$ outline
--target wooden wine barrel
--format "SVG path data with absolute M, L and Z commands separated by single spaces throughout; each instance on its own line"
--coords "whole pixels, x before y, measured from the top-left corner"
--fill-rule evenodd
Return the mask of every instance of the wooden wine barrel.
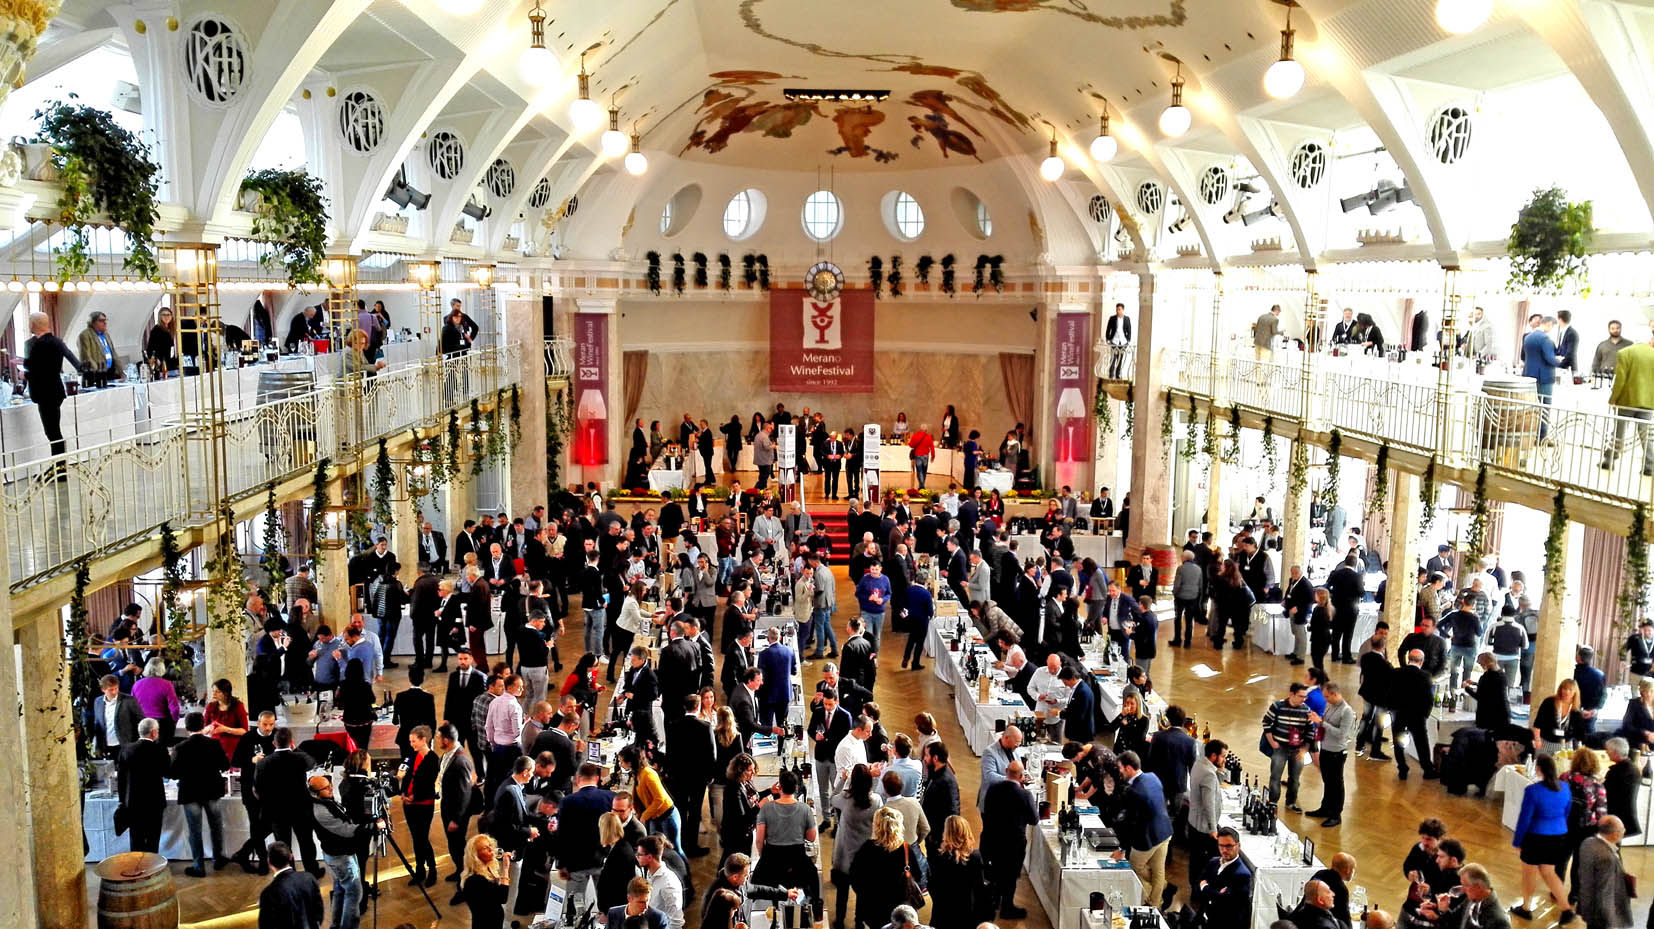
M 1152 566 L 1157 570 L 1161 588 L 1170 588 L 1177 570 L 1180 565 L 1180 550 L 1168 544 L 1151 544 L 1145 547 L 1145 552 L 1150 556 Z
M 95 867 L 100 883 L 97 913 L 97 929 L 178 929 L 180 918 L 174 882 L 166 859 L 157 853 L 126 852 L 106 858 Z
M 1485 412 L 1481 419 L 1480 437 L 1482 450 L 1506 455 L 1530 450 L 1538 441 L 1542 413 L 1538 406 L 1537 383 L 1532 377 L 1502 377 L 1484 379 L 1482 391 L 1485 396 Z M 1517 458 L 1502 463 L 1516 467 Z

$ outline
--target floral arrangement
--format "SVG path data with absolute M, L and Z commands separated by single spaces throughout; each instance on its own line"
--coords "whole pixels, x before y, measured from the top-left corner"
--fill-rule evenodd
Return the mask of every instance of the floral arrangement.
M 732 269 L 730 256 L 726 253 L 720 253 L 717 260 L 719 268 L 718 285 L 719 289 L 725 291 L 731 290 L 732 282 Z
M 887 280 L 891 297 L 895 298 L 902 296 L 901 284 L 903 280 L 901 270 L 903 258 L 899 255 L 891 255 Z
M 258 201 L 253 226 L 253 238 L 274 244 L 279 247 L 262 260 L 266 268 L 279 264 L 285 268 L 289 284 L 295 286 L 325 282 L 322 267 L 328 236 L 328 203 L 323 194 L 322 180 L 301 169 L 295 170 L 266 169 L 253 172 L 243 179 L 240 188 L 243 194 L 256 192 Z
M 72 102 L 50 102 L 33 115 L 40 120 L 39 141 L 53 146 L 53 159 L 61 174 L 64 190 L 59 202 L 59 220 L 68 228 L 69 241 L 54 251 L 59 279 L 85 275 L 92 267 L 88 229 L 96 213 L 104 213 L 127 234 L 128 250 L 123 266 L 143 280 L 158 280 L 160 271 L 152 243 L 158 214 L 158 164 L 151 160 L 149 145 L 117 123 L 108 111 Z M 8 10 L 0 6 L 0 14 L 23 12 L 21 6 Z

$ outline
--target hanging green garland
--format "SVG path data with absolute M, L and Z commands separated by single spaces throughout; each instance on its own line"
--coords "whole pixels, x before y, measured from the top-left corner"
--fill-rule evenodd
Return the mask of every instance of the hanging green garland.
M 1630 532 L 1626 539 L 1625 567 L 1622 579 L 1622 587 L 1618 599 L 1618 636 L 1628 636 L 1637 625 L 1647 599 L 1650 582 L 1649 547 L 1646 529 L 1647 511 L 1645 503 L 1638 502 L 1635 508 Z
M 1269 482 L 1273 485 L 1276 480 L 1278 464 L 1274 430 L 1274 421 L 1272 416 L 1266 416 L 1264 421 L 1263 438 L 1263 448 L 1265 464 Z
M 1287 481 L 1289 499 L 1301 494 L 1307 482 L 1309 465 L 1307 444 L 1300 437 L 1293 440 L 1289 454 Z
M 267 492 L 262 541 L 263 549 L 262 558 L 272 596 L 278 599 L 282 598 L 287 575 L 281 524 L 276 507 L 276 484 L 272 481 L 267 484 Z
M 467 430 L 471 463 L 470 474 L 476 476 L 482 472 L 487 454 L 487 441 L 482 424 L 483 416 L 478 398 L 473 398 L 470 402 L 470 417 Z
M 1208 403 L 1203 423 L 1202 442 L 1201 450 L 1208 460 L 1207 468 L 1211 467 L 1209 463 L 1221 460 L 1220 456 L 1218 430 L 1216 425 L 1215 414 L 1212 405 Z
M 1121 438 L 1130 439 L 1133 435 L 1135 423 L 1134 398 L 1133 386 L 1128 382 L 1126 389 L 1126 398 L 1124 406 L 1125 416 L 1124 427 L 1121 433 Z
M 447 432 L 444 450 L 446 465 L 446 474 L 449 481 L 456 480 L 460 475 L 460 459 L 461 437 L 458 411 L 450 408 L 448 415 Z
M 205 565 L 208 584 L 207 590 L 208 626 L 219 631 L 234 632 L 243 631 L 242 606 L 246 590 L 244 564 L 237 545 L 234 515 L 229 505 L 221 503 L 220 514 L 226 527 L 216 541 L 212 556 Z
M 1163 467 L 1169 463 L 1170 455 L 1175 443 L 1173 436 L 1174 430 L 1175 410 L 1171 393 L 1168 391 L 1166 395 L 1162 421 L 1160 425 L 1161 463 Z
M 1489 526 L 1489 510 L 1487 492 L 1488 469 L 1485 463 L 1479 466 L 1475 487 L 1470 518 L 1467 530 L 1466 546 L 1469 563 L 1476 564 L 1487 554 Z
M 157 618 L 157 632 L 164 632 L 164 639 L 160 652 L 168 668 L 167 678 L 172 681 L 180 697 L 188 698 L 195 694 L 193 665 L 188 654 L 184 631 L 188 625 L 188 617 L 180 604 L 180 594 L 186 582 L 183 574 L 182 557 L 178 547 L 176 534 L 168 523 L 164 523 L 160 530 L 163 581 L 160 593 L 160 614 Z
M 90 580 L 89 560 L 84 558 L 76 563 L 74 588 L 69 603 L 69 618 L 65 628 L 65 637 L 67 644 L 66 664 L 69 670 L 68 688 L 71 702 L 86 699 L 99 689 L 89 659 L 94 650 L 89 627 L 89 609 L 85 600 Z M 77 754 L 89 744 L 90 736 L 86 729 L 83 712 L 70 712 L 68 708 L 55 708 L 71 717 Z M 61 668 L 58 677 L 58 686 L 54 688 L 54 696 L 63 692 Z
M 1241 416 L 1238 406 L 1231 406 L 1229 416 L 1229 426 L 1228 443 L 1221 458 L 1225 464 L 1234 465 L 1239 464 L 1241 451 L 1241 435 L 1242 431 Z
M 1108 396 L 1102 387 L 1100 379 L 1096 386 L 1094 405 L 1094 411 L 1098 424 L 1100 437 L 1106 436 L 1113 433 L 1113 426 L 1111 404 Z
M 488 457 L 491 462 L 500 462 L 505 459 L 507 448 L 507 437 L 502 427 L 502 408 L 505 402 L 503 389 L 496 392 L 495 401 L 488 413 L 486 447 Z
M 509 444 L 512 451 L 516 449 L 523 437 L 521 396 L 520 385 L 513 384 L 510 391 L 509 430 Z
M 1568 522 L 1564 491 L 1559 487 L 1553 500 L 1553 510 L 1543 549 L 1544 555 L 1544 595 L 1560 603 L 1565 593 L 1566 585 L 1564 566 L 1564 543 Z
M 1437 480 L 1436 476 L 1437 458 L 1432 454 L 1419 486 L 1419 498 L 1421 505 L 1421 511 L 1419 519 L 1420 530 L 1427 533 L 1434 523 L 1437 498 Z
M 374 520 L 388 532 L 395 526 L 395 516 L 391 498 L 391 490 L 395 483 L 395 477 L 386 439 L 381 438 L 378 443 L 378 451 L 375 465 L 374 512 Z
M 313 482 L 313 505 L 309 529 L 310 557 L 315 569 L 318 574 L 324 561 L 323 536 L 325 529 L 325 515 L 327 508 L 331 505 L 328 488 L 329 482 L 328 471 L 331 464 L 331 458 L 324 458 L 318 463 Z
M 571 391 L 563 388 L 554 392 L 548 387 L 546 423 L 547 433 L 547 454 L 546 463 L 548 486 L 555 488 L 560 484 L 561 470 L 561 458 L 566 439 L 573 422 L 573 414 L 571 402 Z
M 1375 466 L 1374 489 L 1368 508 L 1370 512 L 1382 515 L 1388 499 L 1389 489 L 1389 472 L 1390 446 L 1386 443 L 1381 445 Z
M 1340 471 L 1340 456 L 1342 440 L 1341 432 L 1335 428 L 1330 435 L 1328 458 L 1328 478 L 1322 496 L 1325 504 L 1328 508 L 1337 505 L 1339 497 Z

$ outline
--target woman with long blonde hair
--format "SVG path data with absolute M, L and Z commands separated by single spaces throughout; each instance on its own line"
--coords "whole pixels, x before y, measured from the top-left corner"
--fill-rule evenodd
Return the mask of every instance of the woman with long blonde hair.
M 725 789 L 728 783 L 728 768 L 736 757 L 745 751 L 731 707 L 717 707 L 713 729 L 715 756 L 712 779 L 709 788 L 710 820 L 713 834 L 721 836 L 721 828 Z
M 974 832 L 968 821 L 957 814 L 948 817 L 943 828 L 943 837 L 936 854 L 929 860 L 931 885 L 947 888 L 947 893 L 933 896 L 930 924 L 937 929 L 971 929 L 986 917 L 985 896 L 984 865 Z
M 465 901 L 470 911 L 472 929 L 501 929 L 504 923 L 506 902 L 510 893 L 511 853 L 500 851 L 494 839 L 486 834 L 478 834 L 467 843 L 461 885 Z
M 1562 749 L 1566 741 L 1581 742 L 1587 733 L 1584 716 L 1580 706 L 1578 687 L 1573 679 L 1564 679 L 1559 683 L 1555 695 L 1545 698 L 1534 713 L 1532 725 L 1534 750 L 1554 755 Z
M 904 843 L 904 821 L 901 812 L 889 807 L 881 807 L 873 816 L 871 836 L 855 854 L 850 870 L 850 886 L 856 897 L 855 923 L 859 926 L 881 926 L 895 907 L 904 903 L 906 896 L 906 879 L 910 874 L 917 882 L 923 877 L 910 847 Z

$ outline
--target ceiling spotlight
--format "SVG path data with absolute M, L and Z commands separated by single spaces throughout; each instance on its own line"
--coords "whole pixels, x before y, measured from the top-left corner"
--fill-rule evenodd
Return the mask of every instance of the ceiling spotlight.
M 619 111 L 617 107 L 610 106 L 609 115 L 609 127 L 602 135 L 600 139 L 600 147 L 604 156 L 611 158 L 619 157 L 627 152 L 628 139 L 618 128 Z
M 453 15 L 465 16 L 476 12 L 482 6 L 482 0 L 437 0 L 438 6 L 445 11 Z
M 491 208 L 485 204 L 480 204 L 474 194 L 467 202 L 462 209 L 463 214 L 477 221 L 482 221 L 491 215 Z
M 1243 224 L 1249 226 L 1270 216 L 1281 217 L 1282 211 L 1278 201 L 1273 200 L 1263 209 L 1252 213 L 1248 213 L 1243 216 Z
M 1189 221 L 1189 213 L 1183 212 L 1176 221 L 1168 225 L 1167 230 L 1169 233 L 1176 234 L 1181 232 L 1187 225 Z
M 578 76 L 578 95 L 571 103 L 569 110 L 571 121 L 577 134 L 585 134 L 601 125 L 603 114 L 602 108 L 590 98 L 589 76 L 584 67 L 584 52 L 581 56 L 581 69 Z
M 406 208 L 411 204 L 416 210 L 423 210 L 427 208 L 430 200 L 430 194 L 418 191 L 406 182 L 405 169 L 399 169 L 383 197 L 393 202 L 400 208 Z
M 1390 179 L 1380 179 L 1369 192 L 1339 200 L 1342 212 L 1347 213 L 1365 207 L 1371 215 L 1376 215 L 1394 207 L 1403 202 L 1412 202 L 1413 197 L 1409 187 L 1397 184 Z
M 1274 99 L 1286 99 L 1298 94 L 1305 82 L 1305 72 L 1303 66 L 1293 56 L 1294 31 L 1291 27 L 1291 11 L 1297 0 L 1276 0 L 1286 6 L 1286 26 L 1281 32 L 1281 45 L 1280 58 L 1268 68 L 1264 77 L 1264 89 Z
M 1181 77 L 1181 62 L 1177 62 L 1177 71 L 1173 81 L 1171 103 L 1163 111 L 1159 118 L 1159 128 L 1164 135 L 1171 138 L 1182 137 L 1192 125 L 1192 114 L 1182 103 L 1182 95 L 1184 83 Z
M 1099 133 L 1090 144 L 1090 153 L 1094 161 L 1101 163 L 1108 163 L 1118 154 L 1118 141 L 1110 134 L 1108 117 L 1105 100 L 1104 110 L 1101 116 Z
M 1055 182 L 1061 178 L 1065 169 L 1064 161 L 1058 154 L 1054 127 L 1053 135 L 1049 145 L 1049 156 L 1040 163 L 1039 172 L 1042 178 L 1049 182 Z
M 548 84 L 556 75 L 558 67 L 556 57 L 545 45 L 545 11 L 537 4 L 529 13 L 531 28 L 531 45 L 521 53 L 518 64 L 520 73 L 525 81 L 536 87 L 542 87 Z
M 1438 24 L 1447 32 L 1455 34 L 1465 34 L 1476 30 L 1488 20 L 1492 11 L 1492 0 L 1437 0 L 1435 13 Z
M 1239 197 L 1232 208 L 1223 214 L 1222 219 L 1224 223 L 1229 224 L 1242 221 L 1245 215 L 1244 202 Z
M 630 152 L 626 155 L 624 163 L 627 171 L 634 176 L 640 176 L 647 171 L 648 164 L 646 156 L 639 151 L 640 136 L 635 133 L 631 136 L 630 145 Z

